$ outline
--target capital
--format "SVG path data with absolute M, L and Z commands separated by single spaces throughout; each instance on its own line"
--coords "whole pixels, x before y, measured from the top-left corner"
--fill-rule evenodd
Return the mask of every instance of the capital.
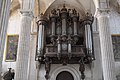
M 47 20 L 48 21 L 47 17 L 44 16 L 42 12 L 37 18 L 37 23 L 38 25 L 42 24 L 46 24 Z
M 20 12 L 23 16 L 27 16 L 34 17 L 33 11 L 31 10 L 20 10 Z
M 95 14 L 95 17 L 105 16 L 109 17 L 109 15 L 110 9 L 108 8 L 103 8 L 105 9 L 101 8 L 97 8 L 97 10 Z

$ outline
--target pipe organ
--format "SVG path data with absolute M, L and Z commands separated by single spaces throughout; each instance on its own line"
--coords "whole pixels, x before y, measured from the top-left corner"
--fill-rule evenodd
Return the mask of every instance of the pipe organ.
M 95 59 L 94 56 L 93 36 L 92 27 L 93 20 L 93 16 L 91 14 L 87 13 L 85 17 L 82 20 L 81 18 L 79 15 L 79 14 L 76 9 L 67 9 L 65 5 L 64 5 L 62 9 L 55 9 L 51 10 L 51 12 L 49 16 L 49 18 L 47 18 L 42 14 L 38 17 L 37 22 L 38 27 L 37 30 L 37 40 L 36 57 L 35 59 L 41 64 L 45 64 L 46 75 L 45 76 L 46 80 L 50 79 L 49 78 L 50 66 L 52 64 L 61 64 L 65 65 L 70 64 L 80 64 L 79 72 L 80 71 L 81 72 L 81 76 L 82 80 L 86 79 L 85 78 L 85 73 L 84 75 L 85 68 L 85 64 L 89 64 Z

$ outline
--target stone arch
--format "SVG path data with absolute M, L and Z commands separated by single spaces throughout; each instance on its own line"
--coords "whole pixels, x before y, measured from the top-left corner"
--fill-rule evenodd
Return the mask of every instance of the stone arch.
M 77 6 L 72 4 L 68 1 L 69 2 L 65 2 L 62 0 L 55 0 L 46 10 L 44 14 L 46 15 L 50 13 L 50 12 L 53 8 L 57 8 L 55 9 L 60 8 L 60 10 L 63 6 L 63 4 L 65 4 L 67 8 L 72 8 L 70 9 L 75 8 L 77 11 L 82 12 L 83 16 L 85 13 L 84 8 L 80 3 L 79 7 L 75 7 Z M 77 3 L 77 5 L 78 5 L 78 4 Z M 80 9 L 80 7 L 81 7 L 81 8 Z
M 10 8 L 10 16 L 13 12 L 14 14 L 14 11 L 17 11 L 15 10 L 20 9 L 20 5 L 19 0 L 12 0 Z
M 50 77 L 51 75 L 50 80 L 56 80 L 57 75 L 61 72 L 64 71 L 66 71 L 72 74 L 74 78 L 74 80 L 80 80 L 80 75 L 78 71 L 73 67 L 69 66 L 60 66 L 51 71 L 50 75 Z
M 65 4 L 67 8 L 73 9 L 74 7 L 79 13 L 81 17 L 81 15 L 84 16 L 86 15 L 84 14 L 88 12 L 88 8 L 91 7 L 87 5 L 88 4 L 93 6 L 92 9 L 93 9 L 91 13 L 94 14 L 96 9 L 95 10 L 96 6 L 95 8 L 95 2 L 93 2 L 93 0 L 91 1 L 91 0 L 88 1 L 90 1 L 92 2 L 90 3 L 85 4 L 85 2 L 84 1 L 76 0 L 75 1 L 69 0 L 71 1 L 65 0 L 54 0 L 50 5 L 49 7 L 48 5 L 48 9 L 47 7 L 44 13 L 47 17 L 48 15 L 53 8 L 57 9 L 57 8 L 61 9 L 63 6 L 63 4 Z M 64 3 L 64 1 L 65 1 L 65 2 Z
M 93 0 L 94 4 L 97 10 L 98 7 L 99 9 L 99 0 Z

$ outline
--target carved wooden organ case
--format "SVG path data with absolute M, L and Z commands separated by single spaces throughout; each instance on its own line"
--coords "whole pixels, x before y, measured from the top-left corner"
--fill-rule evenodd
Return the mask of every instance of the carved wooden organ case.
M 76 10 L 77 9 L 67 9 L 64 4 L 63 9 L 55 9 L 51 10 L 51 12 L 49 16 L 49 18 L 47 18 L 42 14 L 38 17 L 37 22 L 38 27 L 37 32 L 37 44 L 36 53 L 36 57 L 35 59 L 41 64 L 45 64 L 46 75 L 45 76 L 46 80 L 50 79 L 49 78 L 50 66 L 52 64 L 61 64 L 65 65 L 70 64 L 80 64 L 80 66 L 79 70 L 81 73 L 81 79 L 84 80 L 85 78 L 84 72 L 85 70 L 85 64 L 90 64 L 94 59 L 94 55 L 93 40 L 92 25 L 93 21 L 93 17 L 91 14 L 87 13 L 85 17 L 82 20 L 81 18 Z

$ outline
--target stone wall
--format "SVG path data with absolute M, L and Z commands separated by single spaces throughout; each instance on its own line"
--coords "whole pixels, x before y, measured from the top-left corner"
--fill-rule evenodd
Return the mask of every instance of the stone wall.
M 9 35 L 19 35 L 20 29 L 20 17 L 19 10 L 16 10 L 14 14 L 13 13 L 11 17 L 9 17 L 9 21 L 8 26 L 6 38 L 8 34 Z M 5 44 L 3 59 L 2 66 L 2 71 L 3 73 L 7 71 L 9 67 L 10 69 L 10 67 L 14 69 L 16 68 L 15 64 L 16 66 L 16 62 L 8 62 L 10 61 L 6 62 L 5 60 L 6 52 L 7 40 Z

